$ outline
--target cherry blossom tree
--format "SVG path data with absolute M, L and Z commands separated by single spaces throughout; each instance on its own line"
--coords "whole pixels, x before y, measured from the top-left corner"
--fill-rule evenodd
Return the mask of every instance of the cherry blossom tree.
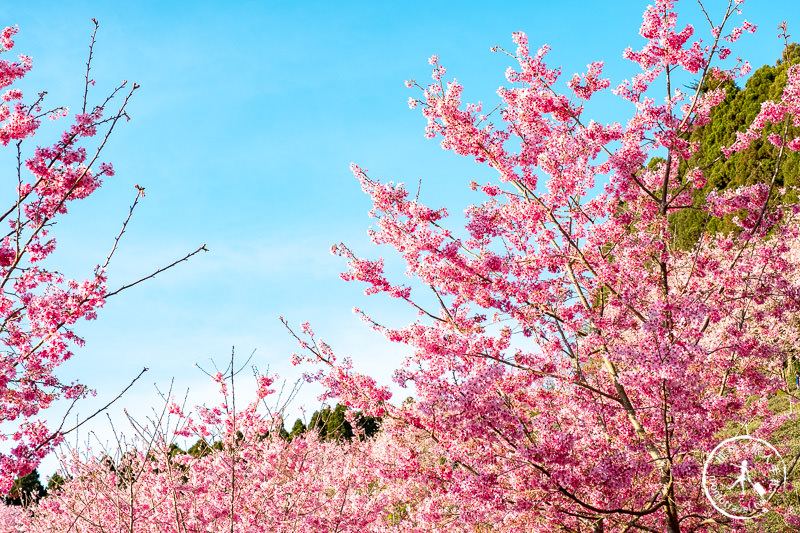
M 616 85 L 604 77 L 602 61 L 562 82 L 560 69 L 547 66 L 547 45 L 532 53 L 525 33 L 514 33 L 515 52 L 504 52 L 517 63 L 507 71 L 508 86 L 499 88 L 500 111 L 485 115 L 480 104 L 463 104 L 461 84 L 445 80 L 445 68 L 432 56 L 433 80 L 424 86 L 409 80 L 422 94 L 409 100 L 427 119 L 426 136 L 441 139 L 442 147 L 494 169 L 497 181 L 469 186 L 486 199 L 465 209 L 467 223 L 462 234 L 447 227 L 447 209 L 426 206 L 401 184 L 383 183 L 355 164 L 352 171 L 374 203 L 372 242 L 395 248 L 415 283 L 398 285 L 385 276 L 383 260 L 364 259 L 342 244 L 332 249 L 350 264 L 344 280 L 366 282 L 368 294 L 384 293 L 410 304 L 420 317 L 404 328 L 386 327 L 359 309 L 355 311 L 391 341 L 408 345 L 409 356 L 394 377 L 401 387 L 413 387 L 416 402 L 394 405 L 388 388 L 359 373 L 305 326 L 297 336 L 306 354 L 294 358 L 323 364 L 316 376 L 340 402 L 395 421 L 394 427 L 419 432 L 427 438 L 426 452 L 440 459 L 421 469 L 411 453 L 403 471 L 445 504 L 427 507 L 454 526 L 526 531 L 688 531 L 745 527 L 713 510 L 700 483 L 704 461 L 724 429 L 736 428 L 767 439 L 787 418 L 768 409 L 768 399 L 787 386 L 781 377 L 786 325 L 798 310 L 800 289 L 795 273 L 799 206 L 777 202 L 780 160 L 800 144 L 789 132 L 800 125 L 800 65 L 789 67 L 784 92 L 765 104 L 751 125 L 705 164 L 719 162 L 762 138 L 773 145 L 777 164 L 766 170 L 768 182 L 698 197 L 692 193 L 704 186 L 704 165 L 691 164 L 699 146 L 689 138 L 725 97 L 724 83 L 750 71 L 746 62 L 725 66 L 736 40 L 756 27 L 740 17 L 742 1 L 731 0 L 718 19 L 699 6 L 713 39 L 702 43 L 692 25 L 678 27 L 674 0 L 658 0 L 646 9 L 639 32 L 646 42 L 639 50 L 628 48 L 623 54 L 640 72 Z M 685 210 L 699 210 L 708 220 L 733 215 L 738 231 L 722 235 L 705 233 L 691 251 L 674 244 L 673 215 Z M 601 124 L 586 114 L 595 95 L 609 91 L 630 104 L 632 115 L 627 121 Z M 688 77 L 697 81 L 691 94 L 678 87 Z M 779 125 L 779 134 L 764 131 L 768 124 Z
M 56 368 L 73 355 L 73 347 L 84 344 L 73 328 L 80 320 L 93 320 L 107 298 L 120 290 L 107 290 L 106 270 L 135 207 L 145 190 L 137 185 L 136 198 L 107 258 L 84 280 L 68 279 L 47 261 L 57 245 L 50 232 L 58 219 L 66 215 L 71 202 L 88 197 L 101 186 L 102 180 L 115 175 L 112 165 L 100 159 L 101 153 L 120 120 L 129 118 L 125 109 L 138 85 L 123 82 L 95 105 L 89 104 L 89 94 L 94 82 L 90 77 L 97 22 L 93 20 L 94 26 L 86 69 L 83 101 L 70 124 L 54 142 L 27 149 L 45 117 L 54 120 L 70 116 L 66 107 L 45 108 L 45 92 L 26 104 L 22 91 L 14 86 L 33 67 L 31 58 L 21 54 L 15 59 L 0 58 L 0 89 L 5 89 L 0 98 L 0 146 L 13 152 L 17 163 L 4 185 L 11 201 L 0 210 L 0 221 L 7 227 L 0 235 L 0 419 L 0 493 L 7 492 L 16 476 L 28 473 L 57 445 L 66 427 L 50 428 L 36 416 L 60 399 L 73 403 L 91 392 L 84 384 L 65 381 L 55 374 Z M 7 55 L 13 48 L 17 27 L 6 27 L 0 34 L 0 54 Z

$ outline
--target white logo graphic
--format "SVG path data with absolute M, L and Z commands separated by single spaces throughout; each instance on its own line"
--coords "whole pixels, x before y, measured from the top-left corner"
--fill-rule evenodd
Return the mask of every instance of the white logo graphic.
M 702 482 L 706 496 L 717 511 L 732 519 L 743 519 L 754 518 L 766 512 L 768 502 L 786 482 L 786 466 L 782 457 L 774 447 L 766 441 L 745 435 L 726 439 L 716 446 L 704 464 Z

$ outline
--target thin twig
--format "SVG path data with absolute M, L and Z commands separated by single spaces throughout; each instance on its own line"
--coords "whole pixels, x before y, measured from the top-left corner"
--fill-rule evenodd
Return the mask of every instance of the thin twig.
M 62 422 L 58 429 L 45 440 L 38 445 L 33 451 L 36 451 L 40 449 L 46 444 L 58 436 L 63 436 L 68 434 L 75 430 L 99 414 L 107 409 L 124 395 L 141 377 L 149 369 L 145 366 L 140 372 L 118 395 L 91 415 L 64 432 L 61 431 L 65 418 Z
M 202 251 L 208 252 L 208 250 L 205 243 L 200 247 L 194 251 L 168 265 L 157 270 L 151 274 L 129 284 L 123 286 L 111 292 L 105 294 L 106 299 L 119 293 L 142 282 L 152 278 L 182 262 L 187 261 L 188 259 Z

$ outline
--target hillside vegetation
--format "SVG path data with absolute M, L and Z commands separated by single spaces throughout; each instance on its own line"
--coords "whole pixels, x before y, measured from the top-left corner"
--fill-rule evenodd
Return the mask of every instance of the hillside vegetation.
M 774 65 L 765 65 L 755 71 L 747 81 L 744 88 L 739 88 L 732 82 L 725 82 L 726 99 L 712 111 L 710 122 L 693 132 L 691 141 L 701 144 L 699 153 L 683 165 L 682 172 L 691 167 L 707 167 L 705 187 L 694 192 L 694 205 L 700 205 L 711 190 L 734 189 L 741 186 L 770 182 L 779 156 L 779 149 L 766 139 L 770 133 L 782 133 L 783 124 L 769 125 L 765 128 L 761 139 L 753 143 L 749 148 L 726 159 L 720 159 L 721 147 L 731 145 L 736 139 L 736 133 L 744 131 L 758 113 L 763 101 L 778 99 L 786 83 L 786 72 L 789 66 L 800 62 L 800 45 L 792 42 Z M 735 231 L 736 227 L 731 221 L 732 216 L 721 219 L 706 220 L 706 214 L 699 210 L 682 210 L 671 218 L 679 247 L 689 248 L 694 245 L 706 224 L 709 231 L 725 233 Z M 798 199 L 797 187 L 800 182 L 800 152 L 783 151 L 777 175 L 774 195 L 795 203 Z M 800 129 L 789 124 L 788 131 L 790 138 L 800 135 Z

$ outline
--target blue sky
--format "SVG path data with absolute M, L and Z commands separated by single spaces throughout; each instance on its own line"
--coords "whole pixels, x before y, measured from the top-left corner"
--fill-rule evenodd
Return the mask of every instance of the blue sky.
M 360 287 L 337 279 L 345 264 L 329 254 L 330 245 L 342 241 L 369 258 L 390 252 L 373 249 L 366 237 L 369 203 L 347 167 L 351 161 L 369 169 L 373 177 L 422 185 L 421 201 L 459 213 L 472 198 L 466 186 L 471 179 L 488 180 L 492 174 L 424 139 L 424 120 L 407 106 L 408 97 L 417 94 L 403 86 L 406 79 L 428 80 L 428 56 L 438 53 L 449 74 L 465 85 L 465 100 L 493 102 L 511 59 L 488 50 L 496 44 L 512 49 L 511 31 L 526 30 L 532 46 L 551 44 L 550 65 L 563 65 L 565 80 L 592 61 L 604 59 L 613 84 L 634 73 L 620 55 L 626 46 L 640 47 L 638 29 L 646 2 L 541 1 L 459 2 L 231 2 L 223 8 L 219 2 L 94 1 L 44 2 L 34 0 L 0 5 L 1 23 L 20 25 L 15 51 L 33 56 L 35 66 L 23 85 L 29 96 L 46 88 L 49 104 L 78 108 L 92 16 L 100 22 L 93 74 L 95 100 L 124 78 L 141 84 L 130 107 L 131 120 L 116 133 L 104 156 L 118 171 L 94 197 L 75 206 L 54 232 L 60 245 L 53 260 L 67 274 L 85 277 L 105 256 L 139 184 L 148 189 L 109 272 L 111 289 L 141 276 L 206 243 L 212 251 L 109 300 L 98 321 L 79 328 L 87 342 L 60 374 L 95 387 L 99 396 L 79 408 L 84 415 L 117 394 L 144 365 L 151 370 L 111 411 L 112 419 L 121 420 L 123 408 L 141 416 L 159 401 L 152 384 L 165 388 L 174 376 L 176 391 L 191 390 L 190 404 L 214 399 L 207 378 L 193 366 L 225 361 L 234 345 L 242 360 L 255 349 L 254 363 L 294 379 L 298 372 L 286 363 L 295 346 L 278 321 L 280 314 L 295 324 L 306 320 L 341 353 L 352 355 L 361 368 L 387 382 L 403 352 L 366 328 L 350 311 L 354 304 L 397 326 L 416 317 L 397 303 L 362 296 Z M 800 36 L 800 8 L 794 0 L 748 1 L 743 16 L 760 27 L 755 36 L 745 35 L 737 50 L 757 68 L 781 54 L 776 26 L 786 18 L 790 32 Z M 599 121 L 624 121 L 632 110 L 608 97 L 591 110 Z M 684 22 L 699 22 L 696 3 L 683 0 Z M 106 439 L 108 421 L 102 418 L 90 427 Z M 313 410 L 315 392 L 309 388 L 300 398 Z M 723 3 L 707 2 L 710 14 L 720 13 Z M 0 155 L 1 168 L 10 169 L 6 155 Z

